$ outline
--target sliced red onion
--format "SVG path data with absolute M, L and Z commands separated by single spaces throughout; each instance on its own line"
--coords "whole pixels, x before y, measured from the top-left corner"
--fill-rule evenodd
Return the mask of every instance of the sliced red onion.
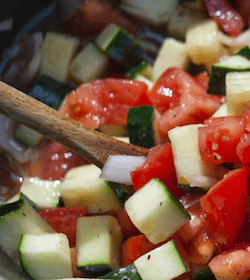
M 5 116 L 0 114 L 0 146 L 5 150 L 11 154 L 17 161 L 21 163 L 25 163 L 35 159 L 37 158 L 37 151 L 31 148 L 28 148 L 22 145 L 12 137 L 11 133 L 11 129 L 13 124 L 12 120 Z
M 250 28 L 243 32 L 239 35 L 235 37 L 232 37 L 227 35 L 222 32 L 219 32 L 218 35 L 221 42 L 223 44 L 229 47 L 243 47 L 247 45 L 250 45 Z
M 103 168 L 101 173 L 100 178 L 105 180 L 119 183 L 128 185 L 132 185 L 132 183 L 130 173 L 138 167 L 142 165 L 146 159 L 146 157 L 142 156 L 120 155 L 112 155 L 110 156 L 109 156 Z
M 219 180 L 213 178 L 208 176 L 198 175 L 194 175 L 190 177 L 190 187 L 201 187 L 205 190 L 207 190 L 217 183 Z

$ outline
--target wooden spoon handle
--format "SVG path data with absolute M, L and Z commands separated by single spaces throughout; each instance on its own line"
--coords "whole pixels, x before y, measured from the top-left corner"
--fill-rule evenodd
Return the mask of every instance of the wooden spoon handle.
M 51 139 L 65 146 L 99 167 L 102 168 L 109 155 L 117 155 L 122 154 L 129 155 L 146 156 L 149 150 L 135 145 L 125 143 L 114 138 L 97 131 L 89 129 L 37 100 L 20 91 L 5 83 L 0 81 L 0 113 L 1 113 L 33 129 Z

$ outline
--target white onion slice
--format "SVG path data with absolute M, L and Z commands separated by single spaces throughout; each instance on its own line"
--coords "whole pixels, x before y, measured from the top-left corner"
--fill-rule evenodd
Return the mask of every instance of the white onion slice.
M 250 28 L 243 32 L 239 35 L 235 37 L 232 37 L 227 35 L 222 32 L 218 32 L 218 36 L 222 44 L 223 44 L 229 47 L 243 47 L 247 45 L 250 45 Z
M 128 185 L 132 185 L 132 183 L 130 173 L 143 164 L 147 157 L 143 156 L 119 155 L 112 155 L 110 156 L 109 156 L 106 162 L 103 167 L 100 177 L 100 178 L 105 180 L 119 183 Z
M 207 190 L 217 183 L 219 180 L 213 178 L 208 176 L 198 175 L 194 175 L 190 177 L 190 187 L 201 187 L 206 190 Z

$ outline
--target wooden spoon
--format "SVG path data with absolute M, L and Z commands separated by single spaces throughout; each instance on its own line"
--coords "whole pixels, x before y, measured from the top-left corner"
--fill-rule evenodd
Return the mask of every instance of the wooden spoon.
M 33 129 L 51 139 L 67 147 L 98 167 L 102 168 L 109 155 L 117 155 L 122 154 L 127 155 L 146 156 L 149 150 L 135 145 L 125 143 L 114 138 L 97 131 L 89 129 L 84 126 L 35 99 L 20 91 L 5 83 L 0 81 L 0 113 Z

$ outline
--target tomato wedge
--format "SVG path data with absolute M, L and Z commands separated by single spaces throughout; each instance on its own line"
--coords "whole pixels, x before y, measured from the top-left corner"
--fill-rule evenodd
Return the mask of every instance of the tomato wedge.
M 208 13 L 218 24 L 222 30 L 232 36 L 236 36 L 242 32 L 245 26 L 245 23 L 242 17 L 237 11 L 232 8 L 228 0 L 203 0 L 203 2 Z
M 201 82 L 180 68 L 173 67 L 166 70 L 159 79 L 149 93 L 149 98 L 152 103 L 158 110 L 162 114 L 159 120 L 158 127 L 161 138 L 166 140 L 168 131 L 169 130 L 177 126 L 190 124 L 201 123 L 212 115 L 221 105 L 221 99 L 217 96 L 208 95 L 206 92 L 206 88 Z
M 205 126 L 198 128 L 198 134 L 199 148 L 202 159 L 206 162 L 210 162 L 216 164 L 226 163 L 241 162 L 237 154 L 236 149 L 241 137 L 245 130 L 245 124 L 244 120 L 242 116 L 226 116 L 228 117 L 210 118 L 204 122 Z
M 147 93 L 148 89 L 147 85 L 143 82 L 127 79 L 122 79 L 109 78 L 92 81 L 92 83 L 87 83 L 80 86 L 76 89 L 70 92 L 69 96 L 59 110 L 63 114 L 64 114 L 90 128 L 95 129 L 99 127 L 99 125 L 106 124 L 113 124 L 126 125 L 127 121 L 127 115 L 130 107 L 135 107 L 149 104 Z
M 232 245 L 243 223 L 248 212 L 248 192 L 249 186 L 247 174 L 247 170 L 244 168 L 241 168 L 230 171 L 200 199 L 200 206 L 204 209 L 209 227 L 211 236 L 215 242 L 225 245 L 229 247 Z
M 81 217 L 86 215 L 86 211 L 83 208 L 79 207 L 59 207 L 61 208 L 46 209 L 48 210 L 40 211 L 39 213 L 57 232 L 66 234 L 69 240 L 70 247 L 74 247 L 75 245 L 76 233 L 77 217 Z
M 164 144 L 160 144 L 150 149 L 149 153 L 145 162 L 139 167 L 135 170 L 131 172 L 131 177 L 133 184 L 134 188 L 136 191 L 142 187 L 153 178 L 157 178 L 163 182 L 167 187 L 172 194 L 179 198 L 185 193 L 178 187 L 178 186 L 175 168 L 173 158 L 171 145 L 169 142 Z

